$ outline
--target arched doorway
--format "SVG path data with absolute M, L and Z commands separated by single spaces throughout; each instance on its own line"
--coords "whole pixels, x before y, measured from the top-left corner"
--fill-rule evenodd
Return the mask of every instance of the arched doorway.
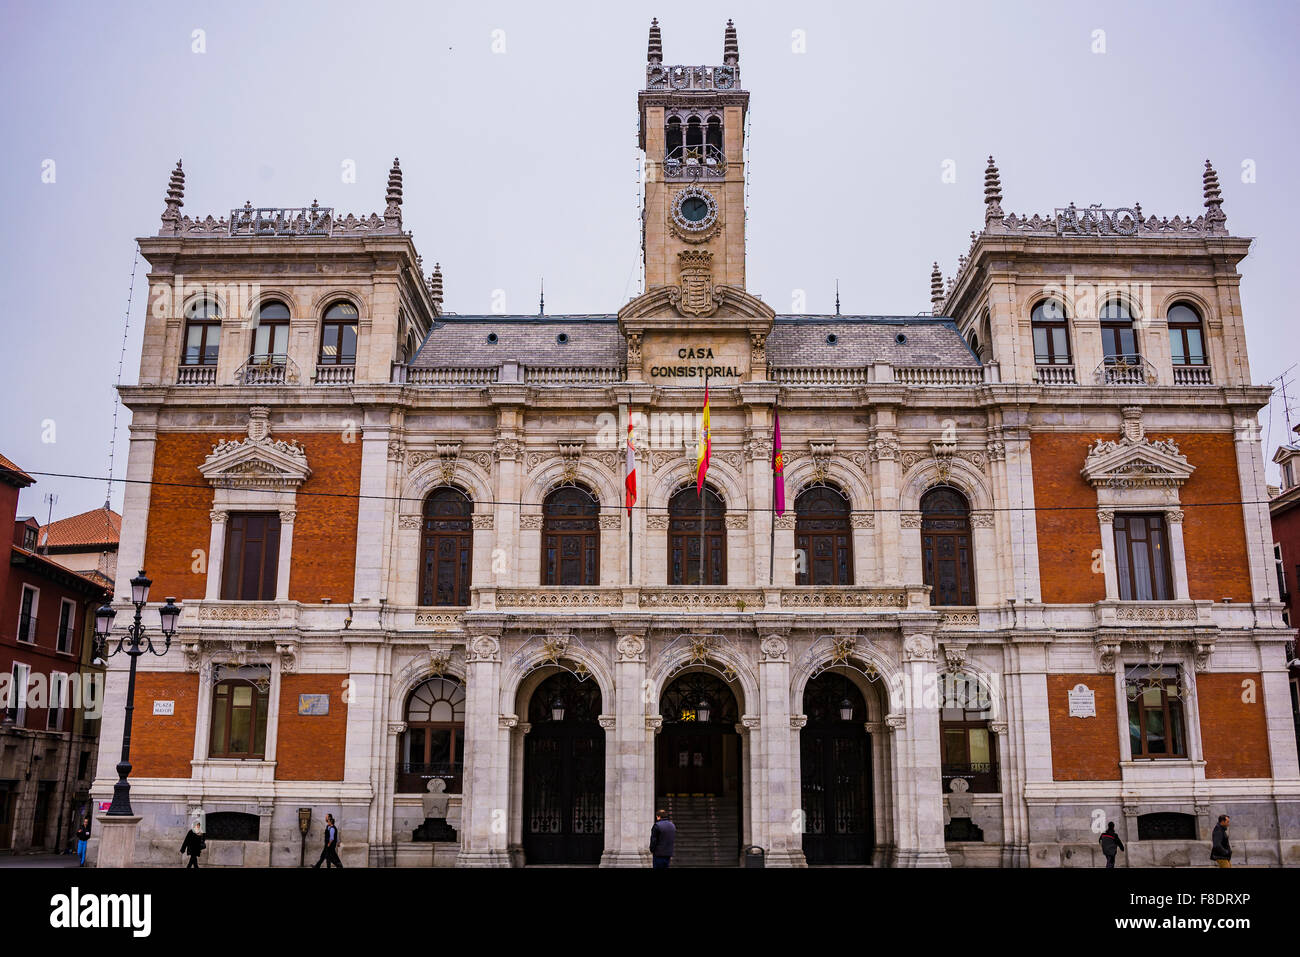
M 656 739 L 656 806 L 667 810 L 677 829 L 675 866 L 738 866 L 741 837 L 742 777 L 741 739 L 735 728 L 740 716 L 736 696 L 723 680 L 705 671 L 688 671 L 667 685 L 659 701 L 663 727 Z
M 800 734 L 802 806 L 805 820 L 803 848 L 808 865 L 870 864 L 874 840 L 872 797 L 871 743 L 865 728 L 868 707 L 860 690 L 845 674 L 828 670 L 810 680 L 804 690 L 803 707 L 807 721 Z
M 542 681 L 531 697 L 527 714 L 531 727 L 524 744 L 523 845 L 526 864 L 598 864 L 604 847 L 605 739 L 598 720 L 603 698 L 594 678 L 580 679 L 562 670 Z

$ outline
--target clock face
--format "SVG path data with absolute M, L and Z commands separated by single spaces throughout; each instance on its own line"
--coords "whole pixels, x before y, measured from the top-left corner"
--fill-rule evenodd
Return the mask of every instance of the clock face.
M 682 215 L 688 222 L 702 222 L 709 213 L 709 205 L 703 198 L 696 196 L 691 196 L 682 201 L 681 208 Z
M 673 199 L 670 218 L 675 229 L 679 235 L 691 242 L 701 242 L 708 238 L 713 232 L 718 220 L 719 209 L 716 197 L 708 190 L 698 186 L 691 186 L 677 192 Z

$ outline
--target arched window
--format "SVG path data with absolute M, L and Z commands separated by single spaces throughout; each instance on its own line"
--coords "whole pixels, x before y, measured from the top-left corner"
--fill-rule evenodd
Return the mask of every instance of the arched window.
M 199 298 L 190 303 L 185 310 L 186 321 L 184 350 L 181 364 L 188 366 L 216 366 L 218 358 L 221 329 L 220 310 L 218 304 L 211 300 Z
M 1140 358 L 1139 346 L 1137 341 L 1134 320 L 1128 307 L 1122 300 L 1110 299 L 1105 302 L 1100 313 L 1100 321 L 1105 362 L 1110 365 L 1124 365 L 1135 364 Z
M 220 680 L 214 687 L 209 756 L 215 758 L 231 758 L 260 759 L 264 758 L 269 695 L 269 684 L 240 678 Z
M 796 523 L 795 532 L 795 549 L 801 553 L 797 574 L 797 585 L 853 585 L 853 558 L 849 503 L 839 490 L 825 486 L 815 486 L 800 493 L 795 500 Z
M 340 301 L 331 305 L 324 314 L 319 360 L 319 364 L 354 365 L 356 360 L 357 338 L 357 309 L 351 302 Z
M 422 555 L 420 587 L 420 605 L 469 606 L 472 560 L 472 503 L 462 492 L 453 488 L 439 488 L 429 495 L 424 504 Z
M 454 678 L 437 677 L 429 679 L 415 689 L 408 699 L 405 712 L 406 729 L 399 744 L 398 790 L 405 792 L 426 792 L 430 779 L 439 778 L 445 780 L 447 793 L 457 793 L 461 791 L 466 696 L 464 686 Z
M 679 149 L 683 144 L 683 129 L 680 117 L 674 116 L 668 119 L 666 127 L 666 156 L 671 158 L 674 150 Z
M 965 496 L 951 487 L 941 486 L 929 490 L 921 499 L 923 576 L 924 583 L 932 586 L 931 605 L 975 605 L 975 597 L 969 509 Z
M 1168 324 L 1170 339 L 1172 363 L 1178 365 L 1201 366 L 1206 364 L 1206 353 L 1201 318 L 1198 312 L 1188 304 L 1178 303 L 1171 307 L 1168 313 Z
M 287 357 L 290 314 L 288 307 L 276 299 L 264 303 L 259 307 L 254 329 L 249 358 L 262 362 L 273 361 L 283 362 Z
M 698 154 L 704 142 L 703 135 L 703 126 L 699 116 L 692 115 L 687 119 L 686 134 L 686 147 L 695 149 Z
M 966 779 L 970 792 L 989 793 L 999 791 L 996 740 L 989 727 L 992 716 L 992 699 L 987 689 L 975 676 L 963 673 L 944 673 L 940 681 L 941 708 L 940 715 L 941 757 L 943 791 L 951 791 L 950 782 L 956 778 Z
M 717 116 L 710 116 L 706 125 L 706 144 L 714 148 L 720 152 L 723 150 L 723 139 L 721 118 Z
M 1036 363 L 1046 365 L 1068 365 L 1072 362 L 1066 314 L 1060 302 L 1053 299 L 1047 299 L 1038 303 L 1032 310 L 1031 319 Z
M 585 487 L 565 486 L 552 491 L 543 502 L 543 556 L 542 585 L 582 585 L 593 586 L 599 584 L 599 505 L 595 496 Z
M 702 503 L 693 486 L 687 486 L 673 495 L 669 503 L 669 525 L 668 536 L 670 568 L 670 585 L 726 585 L 726 558 L 725 505 L 721 497 L 705 486 Z M 700 580 L 700 559 L 702 546 L 705 559 L 704 582 Z

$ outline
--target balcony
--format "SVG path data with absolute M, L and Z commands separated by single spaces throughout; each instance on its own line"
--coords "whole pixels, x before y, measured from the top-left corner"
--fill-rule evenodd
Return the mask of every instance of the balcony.
M 216 374 L 217 370 L 215 365 L 181 365 L 178 370 L 176 384 L 182 386 L 211 386 L 216 384 Z
M 1213 385 L 1213 381 L 1211 369 L 1208 365 L 1204 366 L 1186 366 L 1174 365 L 1173 370 L 1174 384 L 1180 386 L 1206 386 Z
M 349 385 L 353 384 L 355 380 L 355 366 L 351 364 L 319 365 L 315 373 L 315 384 L 326 386 Z
M 1075 365 L 1047 364 L 1040 364 L 1035 367 L 1035 381 L 1041 386 L 1072 386 L 1077 384 Z
M 1150 362 L 1139 354 L 1106 356 L 1095 372 L 1093 377 L 1098 384 L 1121 386 L 1145 386 L 1158 384 L 1159 377 L 1155 368 Z
M 725 176 L 727 167 L 726 155 L 716 145 L 677 146 L 666 154 L 663 166 L 665 178 L 675 180 L 721 179 Z
M 263 354 L 251 356 L 234 374 L 234 384 L 254 387 L 294 385 L 300 383 L 300 374 L 297 364 L 285 354 Z

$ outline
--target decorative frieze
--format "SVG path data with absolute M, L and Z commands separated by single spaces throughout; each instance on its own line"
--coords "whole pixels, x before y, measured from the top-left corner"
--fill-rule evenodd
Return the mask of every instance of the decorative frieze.
M 912 661 L 931 662 L 936 661 L 936 650 L 934 638 L 927 634 L 918 633 L 905 636 L 903 644 L 903 661 L 908 662 Z
M 803 608 L 820 607 L 897 608 L 906 608 L 908 601 L 907 592 L 890 590 L 876 590 L 868 588 L 842 589 L 820 587 L 810 590 L 800 590 L 783 589 L 781 593 L 781 607 Z
M 472 515 L 472 527 L 477 530 L 493 530 L 494 526 L 494 514 L 490 512 L 476 513 Z
M 519 517 L 519 527 L 523 530 L 540 530 L 543 526 L 544 516 L 540 513 L 521 513 Z
M 668 514 L 648 514 L 646 518 L 647 529 L 652 530 L 668 530 L 670 522 Z
M 400 529 L 421 529 L 423 522 L 423 517 L 417 514 L 413 515 L 399 515 L 398 520 L 398 525 Z
M 922 515 L 920 511 L 904 511 L 899 513 L 900 526 L 903 528 L 920 528 L 922 524 Z
M 694 589 L 641 589 L 638 605 L 643 608 L 671 608 L 675 609 L 734 608 L 742 610 L 747 606 L 761 608 L 764 601 L 764 593 L 760 590 L 699 591 Z
M 436 612 L 417 612 L 414 619 L 414 626 L 419 627 L 452 628 L 464 628 L 464 615 L 456 613 Z
M 850 523 L 852 528 L 870 529 L 875 527 L 875 516 L 874 512 L 854 512 L 850 517 Z
M 775 516 L 775 528 L 779 530 L 795 530 L 797 518 L 793 511 L 788 511 L 784 514 Z
M 970 512 L 970 523 L 972 528 L 994 528 L 994 513 L 990 510 L 975 510 Z
M 747 529 L 749 525 L 748 518 L 748 513 L 728 513 L 725 517 L 725 524 L 728 529 Z
M 603 530 L 618 530 L 622 528 L 623 522 L 623 517 L 621 512 L 619 513 L 599 515 L 599 527 Z
M 563 608 L 619 607 L 622 603 L 622 592 L 618 589 L 601 590 L 529 588 L 525 589 L 499 589 L 496 594 L 497 607 L 510 608 Z

